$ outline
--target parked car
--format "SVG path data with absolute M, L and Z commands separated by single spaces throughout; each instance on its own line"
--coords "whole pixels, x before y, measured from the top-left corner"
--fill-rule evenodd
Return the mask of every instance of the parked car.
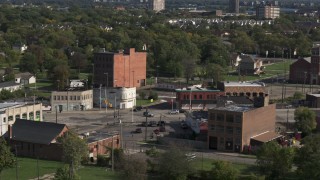
M 142 106 L 138 106 L 134 108 L 133 109 L 134 112 L 141 111 L 143 109 Z
M 160 132 L 165 132 L 166 131 L 165 126 L 160 126 L 159 129 Z
M 169 114 L 178 114 L 179 112 L 179 110 L 175 109 L 176 110 L 172 110 L 167 113 Z
M 152 126 L 157 126 L 157 122 L 155 121 L 149 121 L 148 126 L 154 127 Z
M 143 112 L 143 116 L 148 117 L 154 117 L 154 114 L 153 114 L 148 111 L 147 112 Z
M 188 129 L 188 125 L 186 123 L 182 122 L 181 124 L 181 128 L 184 129 Z
M 135 133 L 142 133 L 142 129 L 141 128 L 137 128 L 135 131 Z
M 160 126 L 165 126 L 166 122 L 161 120 L 160 122 L 159 120 L 157 125 Z

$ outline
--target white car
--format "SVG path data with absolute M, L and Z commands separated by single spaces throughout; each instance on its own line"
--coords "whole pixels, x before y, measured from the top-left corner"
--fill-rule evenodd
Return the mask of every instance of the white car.
M 169 111 L 168 114 L 178 114 L 179 112 L 180 111 L 176 109 L 176 110 Z

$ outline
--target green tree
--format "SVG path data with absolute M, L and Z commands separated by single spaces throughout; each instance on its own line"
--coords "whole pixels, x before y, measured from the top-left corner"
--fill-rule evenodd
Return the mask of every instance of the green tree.
M 31 53 L 28 52 L 24 54 L 20 61 L 20 71 L 23 72 L 29 72 L 35 74 L 37 72 L 38 66 L 37 61 L 35 55 L 34 55 Z
M 86 141 L 80 138 L 79 137 L 76 133 L 70 130 L 69 131 L 65 133 L 62 137 L 58 139 L 62 146 L 63 154 L 63 158 L 64 162 L 68 164 L 69 168 L 69 178 L 73 180 L 75 176 L 76 178 L 76 171 L 79 167 L 81 163 L 84 159 L 88 157 L 87 155 L 88 153 L 88 149 Z
M 226 71 L 224 71 L 226 70 L 219 65 L 217 64 L 213 64 L 211 63 L 204 66 L 204 68 L 205 74 L 204 72 L 205 78 L 210 79 L 212 79 L 212 83 L 213 81 L 216 86 L 219 81 L 223 81 L 225 76 Z
M 300 100 L 304 98 L 304 95 L 302 94 L 303 93 L 298 91 L 294 93 L 293 98 L 295 100 Z
M 237 175 L 237 171 L 233 168 L 229 162 L 219 161 L 217 161 L 213 163 L 213 167 L 214 166 L 210 172 L 210 176 L 212 177 L 216 177 L 213 179 L 222 180 L 232 180 L 236 179 Z
M 53 71 L 54 73 L 54 79 L 57 84 L 56 84 L 58 87 L 58 89 L 64 89 L 67 83 L 67 81 L 69 77 L 69 67 L 65 64 L 59 64 L 61 65 L 57 65 L 54 69 Z
M 312 132 L 316 127 L 316 117 L 315 112 L 306 107 L 300 107 L 296 109 L 294 113 L 295 124 L 298 130 L 300 130 L 307 135 L 312 133 Z
M 122 171 L 123 178 L 129 180 L 142 180 L 147 179 L 147 174 L 146 176 L 147 168 L 147 163 L 145 160 L 138 157 L 130 156 L 128 156 L 124 158 L 124 159 Z
M 291 171 L 293 163 L 295 152 L 293 148 L 289 147 L 282 147 L 276 142 L 274 140 L 263 145 L 262 146 L 257 152 L 257 160 L 256 162 L 260 172 L 267 177 L 265 178 L 267 179 L 282 179 Z
M 162 179 L 179 180 L 184 180 L 188 178 L 186 177 L 194 171 L 193 167 L 187 159 L 185 153 L 186 155 L 186 152 L 180 149 L 173 147 L 169 149 L 159 157 L 159 171 L 161 175 Z
M 7 144 L 5 140 L 2 138 L 0 138 L 0 180 L 1 178 L 1 172 L 5 169 L 13 167 L 13 166 L 15 163 L 14 156 L 10 150 L 10 148 Z
M 305 137 L 302 141 L 303 146 L 299 149 L 298 150 L 297 155 L 295 160 L 297 168 L 297 175 L 298 173 L 300 179 L 318 179 L 320 176 L 320 172 L 318 168 L 316 167 L 320 167 L 320 136 L 318 133 L 317 135 L 313 135 Z

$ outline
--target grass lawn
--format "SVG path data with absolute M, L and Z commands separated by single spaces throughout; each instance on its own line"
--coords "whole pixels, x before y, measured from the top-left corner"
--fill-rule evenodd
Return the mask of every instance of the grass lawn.
M 88 179 L 97 180 L 116 179 L 120 179 L 118 175 L 110 171 L 106 171 L 106 168 L 91 166 L 84 166 L 77 171 L 78 175 L 84 180 L 90 180 Z M 27 179 L 36 178 L 37 176 L 37 161 L 36 159 L 26 158 L 18 158 L 18 178 L 23 180 Z M 63 163 L 55 161 L 53 161 L 39 160 L 39 175 L 40 177 L 46 174 L 55 173 L 57 168 L 62 167 Z M 14 166 L 13 168 L 4 170 L 1 175 L 1 179 L 15 179 L 16 175 L 16 169 Z
M 248 81 L 257 80 L 270 77 L 277 75 L 284 74 L 286 71 L 287 73 L 289 72 L 289 68 L 293 61 L 292 61 L 286 60 L 288 61 L 276 63 L 270 64 L 265 65 L 265 69 L 264 70 L 265 74 L 261 74 L 260 76 L 256 75 L 250 75 L 243 77 L 244 82 L 245 81 Z M 230 74 L 232 75 L 226 75 L 225 78 L 226 81 L 239 81 L 239 76 L 235 74 Z
M 257 172 L 257 171 L 254 165 L 240 164 L 238 164 L 232 163 L 232 166 L 239 171 L 239 176 L 248 176 L 252 174 L 256 174 Z M 216 160 L 210 159 L 203 159 L 203 162 L 201 158 L 198 158 L 192 162 L 192 164 L 196 169 L 197 170 L 203 170 L 208 171 L 212 169 L 212 163 Z
M 136 101 L 136 105 L 139 106 L 147 105 L 151 103 L 151 101 L 150 100 L 142 99 L 137 99 Z

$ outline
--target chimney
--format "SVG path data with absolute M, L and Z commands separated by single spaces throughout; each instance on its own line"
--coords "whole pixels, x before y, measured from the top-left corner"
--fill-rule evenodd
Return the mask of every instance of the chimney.
M 12 139 L 12 125 L 8 125 L 8 129 L 9 139 Z

